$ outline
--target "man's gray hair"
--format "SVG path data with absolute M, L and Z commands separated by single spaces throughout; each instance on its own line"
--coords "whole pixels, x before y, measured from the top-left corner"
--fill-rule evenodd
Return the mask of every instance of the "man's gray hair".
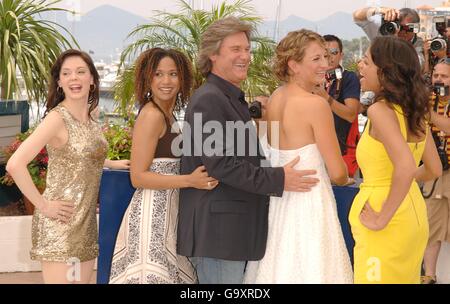
M 413 20 L 410 21 L 413 23 L 418 23 L 420 22 L 420 18 L 416 10 L 409 8 L 402 8 L 401 10 L 400 8 L 400 13 L 399 20 L 403 22 L 404 18 L 409 17 Z
M 252 25 L 243 21 L 236 17 L 228 17 L 216 21 L 208 27 L 202 35 L 198 59 L 197 58 L 198 68 L 202 75 L 206 77 L 212 71 L 212 64 L 209 57 L 215 54 L 218 54 L 223 40 L 228 36 L 237 33 L 244 32 L 249 40 L 250 42 L 251 33 L 253 29 Z

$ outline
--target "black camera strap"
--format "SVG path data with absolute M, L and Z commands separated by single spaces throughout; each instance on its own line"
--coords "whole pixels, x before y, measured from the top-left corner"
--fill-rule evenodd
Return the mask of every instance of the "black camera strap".
M 425 191 L 423 186 L 420 187 L 420 189 L 425 200 L 426 199 L 430 199 L 433 194 L 435 190 L 436 185 L 439 178 L 435 179 L 432 185 L 431 189 L 429 193 L 425 193 L 424 191 Z
M 432 124 L 436 131 L 432 131 L 432 136 L 435 142 L 436 147 L 440 158 L 443 170 L 449 170 L 448 154 L 447 152 L 448 138 L 447 134 L 438 129 L 436 125 Z M 449 117 L 450 111 L 449 103 L 445 104 L 444 111 L 442 114 L 439 114 L 439 104 L 440 98 L 436 93 L 434 101 L 433 109 L 438 115 L 442 115 L 445 117 Z
M 333 98 L 337 101 L 340 96 L 341 91 L 342 87 L 342 81 L 343 77 L 342 79 L 336 79 L 336 87 L 335 91 L 333 95 Z
M 434 104 L 433 108 L 434 112 L 436 112 L 437 114 L 438 110 L 439 100 L 439 96 L 436 94 L 435 93 Z
M 414 47 L 415 47 L 415 43 L 417 42 L 418 38 L 417 39 L 417 34 L 414 34 L 414 36 L 411 42 Z

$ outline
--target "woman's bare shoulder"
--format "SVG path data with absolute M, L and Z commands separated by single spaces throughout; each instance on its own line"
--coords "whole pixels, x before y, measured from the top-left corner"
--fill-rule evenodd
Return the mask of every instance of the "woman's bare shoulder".
M 149 103 L 147 103 L 141 110 L 138 115 L 138 119 L 141 118 L 141 120 L 144 120 L 151 123 L 156 123 L 158 124 L 164 122 L 164 116 L 153 104 Z
M 379 118 L 389 118 L 393 119 L 396 118 L 394 110 L 386 101 L 382 100 L 376 102 L 369 107 L 367 111 L 368 117 L 368 118 L 372 120 Z

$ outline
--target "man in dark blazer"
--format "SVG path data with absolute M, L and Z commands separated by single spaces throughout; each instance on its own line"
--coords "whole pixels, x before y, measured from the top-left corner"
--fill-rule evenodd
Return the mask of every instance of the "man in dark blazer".
M 178 254 L 190 257 L 197 270 L 199 283 L 242 283 L 246 260 L 261 260 L 265 252 L 268 227 L 268 208 L 270 196 L 282 197 L 283 191 L 307 191 L 319 181 L 306 175 L 313 175 L 316 171 L 298 171 L 292 168 L 298 162 L 298 158 L 284 167 L 274 168 L 261 166 L 261 161 L 265 159 L 261 152 L 255 128 L 252 124 L 244 93 L 239 88 L 242 81 L 246 80 L 250 59 L 250 40 L 251 26 L 234 17 L 229 17 L 215 22 L 203 33 L 198 62 L 200 70 L 208 79 L 193 95 L 186 111 L 183 133 L 183 156 L 181 160 L 181 174 L 189 174 L 203 164 L 209 174 L 220 182 L 216 188 L 210 191 L 187 188 L 181 189 L 180 195 L 177 246 Z

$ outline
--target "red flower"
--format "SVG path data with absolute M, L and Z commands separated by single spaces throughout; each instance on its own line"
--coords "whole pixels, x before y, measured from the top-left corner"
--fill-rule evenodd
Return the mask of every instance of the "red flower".
M 45 188 L 46 177 L 46 173 L 48 161 L 48 156 L 47 151 L 44 147 L 30 163 L 28 167 L 31 176 L 33 180 L 37 187 L 41 189 Z M 10 160 L 9 159 L 26 139 L 33 131 L 33 129 L 29 129 L 28 131 L 23 133 L 19 133 L 14 141 L 8 146 L 4 149 L 4 153 L 6 160 Z M 9 186 L 14 184 L 14 181 L 10 175 L 6 172 L 4 176 L 0 178 L 0 183 L 4 184 Z

